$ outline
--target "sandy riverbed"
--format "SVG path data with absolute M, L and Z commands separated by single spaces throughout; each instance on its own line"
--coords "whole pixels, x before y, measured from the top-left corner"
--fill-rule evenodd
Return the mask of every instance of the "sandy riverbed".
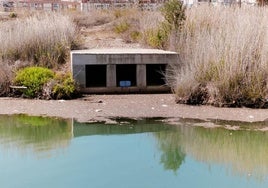
M 251 122 L 262 121 L 266 120 L 268 117 L 268 109 L 229 108 L 220 108 L 209 106 L 193 106 L 178 104 L 175 103 L 174 98 L 172 94 L 148 94 L 146 95 L 89 95 L 79 99 L 73 100 L 34 100 L 24 99 L 4 98 L 0 98 L 0 114 L 27 114 L 37 116 L 41 115 L 45 116 L 67 118 L 73 118 L 80 122 L 86 122 L 106 120 L 112 117 L 127 117 L 132 118 L 155 117 L 182 118 L 212 119 L 230 120 Z

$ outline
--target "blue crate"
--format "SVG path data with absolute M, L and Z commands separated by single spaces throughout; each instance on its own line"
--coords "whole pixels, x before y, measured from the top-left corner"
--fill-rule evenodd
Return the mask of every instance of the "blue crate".
M 120 87 L 130 87 L 131 85 L 131 81 L 120 81 L 119 83 Z

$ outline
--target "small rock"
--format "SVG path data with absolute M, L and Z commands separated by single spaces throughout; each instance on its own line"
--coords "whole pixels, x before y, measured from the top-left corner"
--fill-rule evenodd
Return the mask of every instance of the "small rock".
M 156 108 L 153 107 L 150 109 L 154 110 Z
M 163 104 L 162 107 L 167 107 L 169 105 Z
M 250 114 L 249 118 L 252 119 L 255 117 L 251 115 Z
M 103 103 L 103 101 L 102 100 L 98 100 L 97 103 Z
M 95 112 L 102 112 L 102 109 L 96 109 Z

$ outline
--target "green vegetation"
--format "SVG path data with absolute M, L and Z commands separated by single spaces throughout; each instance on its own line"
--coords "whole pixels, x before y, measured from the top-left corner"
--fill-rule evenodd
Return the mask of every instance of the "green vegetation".
M 11 12 L 9 15 L 10 18 L 17 18 L 17 14 L 15 12 Z
M 54 79 L 55 83 L 52 90 L 52 98 L 55 99 L 70 99 L 76 96 L 77 94 L 77 90 L 75 82 L 72 77 L 71 74 L 57 74 Z
M 170 40 L 176 39 L 176 35 L 180 30 L 182 26 L 185 19 L 185 10 L 186 10 L 182 2 L 180 1 L 174 0 L 170 0 L 163 4 L 163 5 L 161 9 L 161 12 L 164 18 L 164 21 L 161 21 L 156 27 L 148 29 L 145 32 L 145 40 L 148 45 L 155 48 L 166 49 L 170 48 L 171 44 Z
M 16 85 L 23 86 L 27 87 L 27 89 L 23 90 L 24 95 L 31 98 L 38 96 L 41 93 L 43 85 L 48 82 L 48 81 L 54 77 L 54 73 L 50 70 L 46 68 L 38 67 L 28 67 L 17 72 L 14 82 Z
M 126 32 L 130 27 L 130 25 L 127 21 L 123 21 L 115 25 L 114 29 L 117 34 L 118 32 L 118 34 Z
M 185 12 L 186 9 L 182 2 L 183 1 L 171 0 L 170 0 L 165 3 L 164 4 L 161 10 L 162 13 L 165 19 L 165 22 L 169 24 L 172 29 L 175 29 L 175 31 L 178 31 L 182 26 L 185 19 L 186 19 Z
M 140 40 L 142 36 L 140 32 L 135 30 L 130 33 L 130 38 L 131 36 L 132 41 L 136 42 Z
M 146 43 L 150 46 L 154 48 L 163 49 L 167 48 L 170 32 L 170 28 L 164 23 L 162 23 L 158 28 L 150 29 L 148 29 L 145 33 L 145 35 Z
M 77 90 L 76 85 L 74 81 L 69 73 L 65 74 L 56 74 L 52 71 L 46 68 L 38 67 L 27 67 L 17 72 L 16 76 L 14 80 L 14 84 L 27 87 L 27 89 L 22 90 L 23 94 L 27 97 L 32 98 L 55 99 L 70 99 L 76 96 L 77 96 Z
M 162 152 L 161 158 L 160 161 L 163 165 L 166 170 L 172 170 L 175 174 L 179 169 L 180 167 L 184 162 L 186 155 L 182 148 L 181 144 L 180 146 L 181 135 L 177 132 L 173 130 L 174 131 L 165 131 L 154 133 L 154 136 L 157 138 L 158 142 L 159 148 Z
M 47 152 L 50 153 L 54 149 L 61 148 L 68 145 L 69 141 L 72 137 L 72 122 L 69 120 L 60 119 L 43 117 L 32 117 L 24 115 L 15 115 L 9 116 L 5 115 L 1 115 L 0 122 L 0 134 L 2 141 L 12 140 L 12 147 L 18 147 L 25 152 L 29 148 L 35 152 L 33 153 L 39 154 L 43 152 Z M 7 147 L 9 147 L 8 142 L 3 143 Z

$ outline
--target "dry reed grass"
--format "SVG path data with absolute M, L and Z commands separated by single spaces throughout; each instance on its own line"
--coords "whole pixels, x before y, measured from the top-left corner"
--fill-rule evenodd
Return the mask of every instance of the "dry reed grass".
M 8 95 L 10 91 L 9 85 L 10 85 L 12 77 L 12 68 L 9 64 L 1 62 L 0 63 L 1 63 L 0 70 L 0 97 Z
M 70 50 L 75 43 L 76 37 L 76 27 L 71 18 L 65 15 L 56 13 L 38 13 L 26 18 L 18 19 L 2 23 L 0 23 L 0 55 L 3 60 L 15 61 L 18 60 L 25 60 L 39 65 L 54 68 L 59 66 L 57 65 L 65 62 Z
M 245 7 L 241 8 L 235 7 L 215 7 L 206 5 L 192 8 L 186 11 L 186 20 L 184 26 L 177 39 L 177 46 L 181 59 L 183 65 L 171 70 L 172 74 L 168 76 L 169 83 L 175 91 L 178 102 L 194 104 L 208 104 L 232 106 L 267 107 L 268 75 L 268 17 L 267 8 L 251 7 Z
M 104 10 L 92 10 L 88 12 L 75 12 L 71 14 L 75 23 L 76 23 L 78 27 L 87 27 L 85 28 L 101 25 L 112 22 L 115 18 L 115 13 L 112 12 L 114 11 Z

